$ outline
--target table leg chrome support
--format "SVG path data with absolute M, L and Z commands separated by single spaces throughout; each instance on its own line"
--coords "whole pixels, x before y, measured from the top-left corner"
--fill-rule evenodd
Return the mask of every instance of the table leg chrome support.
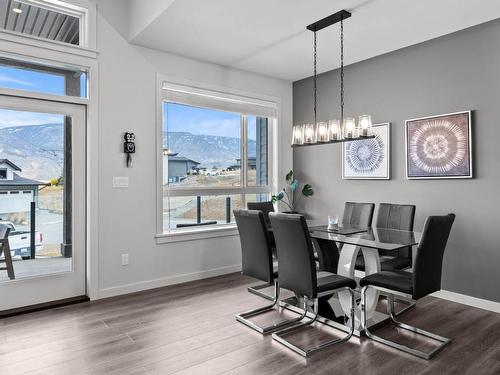
M 424 330 L 416 327 L 414 327 L 398 321 L 394 312 L 394 295 L 390 294 L 388 296 L 388 313 L 392 322 L 401 329 L 404 329 L 419 335 L 427 337 L 437 341 L 440 343 L 436 348 L 429 352 L 423 352 L 378 336 L 369 331 L 366 322 L 366 313 L 365 309 L 366 301 L 366 292 L 369 286 L 362 287 L 361 298 L 361 323 L 365 333 L 369 338 L 386 345 L 399 350 L 418 357 L 429 360 L 440 351 L 448 344 L 451 342 L 451 339 L 446 338 Z

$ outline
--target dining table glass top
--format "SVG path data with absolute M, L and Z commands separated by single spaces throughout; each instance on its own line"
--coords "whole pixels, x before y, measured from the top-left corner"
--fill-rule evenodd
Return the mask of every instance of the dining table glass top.
M 378 249 L 383 250 L 395 250 L 410 246 L 418 245 L 421 238 L 421 233 L 419 232 L 382 228 L 371 227 L 339 226 L 334 229 L 329 229 L 327 225 L 309 226 L 311 238 L 333 241 L 340 243 L 360 246 L 361 247 Z

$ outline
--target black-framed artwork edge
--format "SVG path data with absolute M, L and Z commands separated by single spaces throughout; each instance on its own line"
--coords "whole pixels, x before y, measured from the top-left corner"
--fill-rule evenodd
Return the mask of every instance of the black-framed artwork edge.
M 387 171 L 387 175 L 382 177 L 358 176 L 346 176 L 345 165 L 345 148 L 346 144 L 344 142 L 341 147 L 342 175 L 342 180 L 379 180 L 386 181 L 391 179 L 391 144 L 392 140 L 391 133 L 391 122 L 382 122 L 371 125 L 374 127 L 387 127 L 387 142 L 385 152 L 385 159 Z
M 473 169 L 473 154 L 472 139 L 473 135 L 472 130 L 472 120 L 473 110 L 463 110 L 465 111 L 460 111 L 441 114 L 408 119 L 405 122 L 405 162 L 406 180 L 441 180 L 470 179 L 474 178 Z M 441 175 L 437 176 L 421 175 L 410 175 L 409 170 L 409 141 L 408 126 L 410 122 L 444 117 L 458 115 L 467 114 L 468 120 L 467 130 L 468 132 L 468 140 L 467 144 L 468 150 L 468 165 L 469 173 L 462 175 Z

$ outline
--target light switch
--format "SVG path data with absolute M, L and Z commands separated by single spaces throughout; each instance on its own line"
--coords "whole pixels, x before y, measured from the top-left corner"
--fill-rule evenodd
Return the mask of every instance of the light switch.
M 125 176 L 113 176 L 113 188 L 128 188 L 129 184 L 129 178 Z

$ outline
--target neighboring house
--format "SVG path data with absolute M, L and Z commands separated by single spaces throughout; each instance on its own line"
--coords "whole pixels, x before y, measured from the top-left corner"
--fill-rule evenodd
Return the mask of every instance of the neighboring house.
M 188 173 L 192 171 L 196 170 L 200 163 L 185 157 L 173 155 L 165 154 L 164 153 L 163 162 L 164 174 L 163 172 L 164 179 L 163 183 L 165 184 L 174 182 L 178 182 L 187 177 Z M 168 176 L 168 180 L 167 182 L 165 176 L 169 175 Z
M 248 157 L 248 169 L 253 170 L 257 169 L 256 168 L 257 163 L 256 161 L 256 157 Z M 237 163 L 237 165 L 235 166 L 230 166 L 233 167 L 241 168 L 241 159 L 237 158 L 239 159 L 236 159 Z
M 23 170 L 7 159 L 0 159 L 0 214 L 23 212 L 30 212 L 30 203 L 35 201 L 38 205 L 38 190 L 39 186 L 46 185 L 48 184 L 19 176 L 16 172 L 20 172 Z

